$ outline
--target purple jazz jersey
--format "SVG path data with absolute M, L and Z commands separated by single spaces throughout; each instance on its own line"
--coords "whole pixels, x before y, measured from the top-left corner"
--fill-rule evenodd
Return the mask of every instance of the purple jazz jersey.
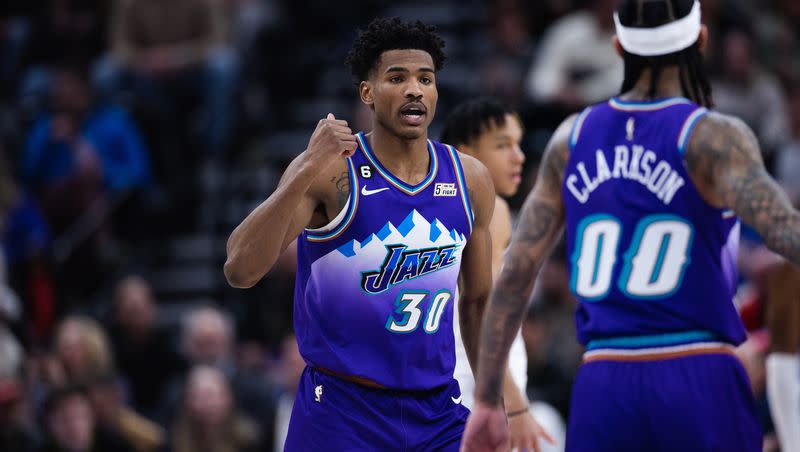
M 571 266 L 571 289 L 580 302 L 576 317 L 579 340 L 585 344 L 597 339 L 683 332 L 709 334 L 722 341 L 737 344 L 744 340 L 744 331 L 732 302 L 736 282 L 735 264 L 740 224 L 731 212 L 714 208 L 704 201 L 694 186 L 685 167 L 684 150 L 693 127 L 706 110 L 681 97 L 647 103 L 631 103 L 615 99 L 587 108 L 578 117 L 570 139 L 570 153 L 562 189 L 566 212 L 567 251 Z
M 453 326 L 453 304 L 462 253 L 472 228 L 472 217 L 463 174 L 456 151 L 451 147 L 429 141 L 429 173 L 425 179 L 413 186 L 402 182 L 384 168 L 372 152 L 364 135 L 358 133 L 359 149 L 347 161 L 351 186 L 350 198 L 341 214 L 327 228 L 304 231 L 298 241 L 298 264 L 294 310 L 294 325 L 301 353 L 307 364 L 344 375 L 364 377 L 387 388 L 398 390 L 427 390 L 452 383 L 455 361 Z

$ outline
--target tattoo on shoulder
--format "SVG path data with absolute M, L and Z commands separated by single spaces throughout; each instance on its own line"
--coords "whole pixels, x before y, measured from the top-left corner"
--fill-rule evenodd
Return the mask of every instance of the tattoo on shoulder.
M 696 130 L 686 154 L 686 166 L 695 177 L 715 187 L 716 192 L 726 206 L 733 209 L 743 221 L 757 230 L 763 237 L 770 248 L 795 262 L 800 262 L 800 216 L 792 206 L 788 198 L 767 172 L 761 161 L 757 140 L 749 128 L 740 123 L 720 117 L 722 122 L 701 127 Z

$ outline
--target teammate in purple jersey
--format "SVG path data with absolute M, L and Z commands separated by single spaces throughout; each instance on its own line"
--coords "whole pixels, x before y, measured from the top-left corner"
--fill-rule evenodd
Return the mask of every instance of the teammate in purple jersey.
M 377 19 L 359 34 L 346 61 L 358 82 L 359 98 L 373 111 L 373 131 L 353 135 L 346 122 L 330 115 L 319 122 L 306 150 L 289 166 L 276 191 L 230 235 L 225 272 L 229 282 L 236 287 L 252 287 L 271 267 L 280 253 L 297 239 L 298 265 L 294 311 L 294 326 L 300 351 L 307 365 L 299 384 L 285 446 L 286 451 L 347 450 L 458 450 L 468 413 L 454 377 L 453 298 L 461 278 L 461 326 L 470 360 L 476 364 L 478 330 L 491 283 L 491 241 L 488 229 L 494 206 L 494 188 L 488 170 L 474 158 L 460 154 L 452 147 L 428 140 L 427 129 L 434 116 L 437 99 L 436 76 L 444 61 L 443 42 L 430 26 L 393 19 Z
M 746 374 L 732 350 L 745 336 L 732 302 L 739 218 L 756 229 L 771 249 L 800 264 L 800 215 L 764 169 L 755 135 L 740 120 L 705 109 L 712 104 L 708 81 L 702 70 L 701 54 L 707 41 L 707 29 L 701 25 L 699 3 L 688 0 L 623 0 L 615 16 L 617 52 L 624 58 L 625 78 L 620 96 L 590 107 L 564 121 L 551 139 L 544 156 L 536 185 L 526 201 L 500 276 L 493 289 L 482 331 L 475 405 L 466 430 L 462 451 L 504 450 L 507 434 L 501 397 L 504 363 L 541 265 L 565 228 L 573 290 L 580 303 L 576 316 L 579 337 L 589 349 L 574 384 L 566 447 L 567 451 L 761 451 L 762 439 Z

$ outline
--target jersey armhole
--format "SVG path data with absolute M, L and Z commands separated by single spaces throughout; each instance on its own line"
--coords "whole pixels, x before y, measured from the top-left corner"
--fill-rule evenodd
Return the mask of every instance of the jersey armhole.
M 450 145 L 445 145 L 452 159 L 462 201 L 468 221 L 470 233 L 472 233 L 474 221 L 474 212 L 468 195 L 466 182 L 461 163 L 456 150 Z
M 679 135 L 677 146 L 678 146 L 678 150 L 681 155 L 685 155 L 685 150 L 692 132 L 698 121 L 701 117 L 708 113 L 707 109 L 703 107 L 699 107 L 690 114 L 684 122 Z
M 592 107 L 587 107 L 580 113 L 573 124 L 572 129 L 570 133 L 569 146 L 569 150 L 572 151 L 577 143 L 585 120 L 589 113 L 592 109 Z
M 306 228 L 305 233 L 307 240 L 314 242 L 321 242 L 334 239 L 340 235 L 349 226 L 353 219 L 357 210 L 359 193 L 359 184 L 354 165 L 351 158 L 347 158 L 348 169 L 350 184 L 350 194 L 343 208 L 331 222 L 326 225 L 319 228 L 312 229 Z

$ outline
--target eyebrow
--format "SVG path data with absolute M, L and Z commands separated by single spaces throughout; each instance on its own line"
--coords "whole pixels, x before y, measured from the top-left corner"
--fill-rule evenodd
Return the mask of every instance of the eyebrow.
M 406 68 L 397 66 L 393 66 L 388 68 L 385 72 L 386 73 L 395 72 L 399 72 L 406 73 L 411 72 Z M 416 71 L 423 72 L 435 73 L 434 69 L 433 69 L 429 67 L 421 67 Z

